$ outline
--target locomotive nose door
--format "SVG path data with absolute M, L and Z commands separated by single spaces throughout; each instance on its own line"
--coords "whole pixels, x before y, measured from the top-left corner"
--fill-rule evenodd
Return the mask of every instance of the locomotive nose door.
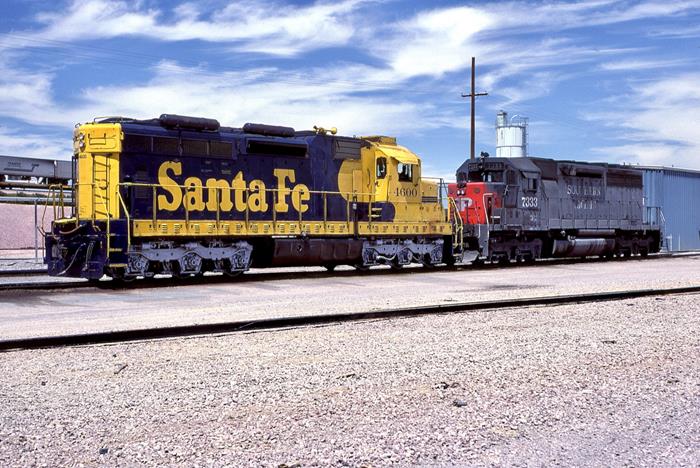
M 492 193 L 488 193 L 484 195 L 484 208 L 486 216 L 487 224 L 493 224 L 493 213 L 494 197 Z
M 389 183 L 387 175 L 388 171 L 388 158 L 380 155 L 375 158 L 375 177 L 374 186 L 375 200 L 379 202 L 385 202 L 388 198 L 388 189 Z

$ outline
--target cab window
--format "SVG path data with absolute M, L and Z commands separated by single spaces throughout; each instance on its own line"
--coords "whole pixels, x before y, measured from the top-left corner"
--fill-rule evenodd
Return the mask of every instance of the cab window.
M 398 175 L 399 181 L 404 181 L 413 182 L 413 165 L 401 163 L 399 163 L 397 168 L 398 170 Z
M 387 162 L 386 158 L 377 158 L 376 163 L 376 178 L 379 179 L 384 179 L 386 175 L 387 171 Z
M 527 178 L 527 186 L 526 190 L 531 191 L 537 191 L 538 185 L 538 180 L 534 178 Z
M 489 172 L 484 172 L 482 176 L 482 180 L 485 182 L 499 182 L 497 183 L 503 182 L 503 171 L 487 171 Z

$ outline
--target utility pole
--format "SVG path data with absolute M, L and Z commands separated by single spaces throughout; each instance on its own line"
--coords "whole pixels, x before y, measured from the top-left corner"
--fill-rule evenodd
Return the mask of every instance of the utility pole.
M 471 103 L 471 113 L 470 126 L 471 130 L 470 137 L 470 159 L 475 159 L 475 98 L 478 96 L 487 96 L 488 92 L 478 93 L 475 92 L 475 57 L 471 57 L 471 94 L 462 94 L 461 97 L 470 97 Z

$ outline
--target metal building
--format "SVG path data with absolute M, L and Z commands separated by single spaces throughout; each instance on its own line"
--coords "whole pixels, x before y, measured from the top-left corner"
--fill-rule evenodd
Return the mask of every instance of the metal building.
M 663 248 L 670 251 L 679 251 L 700 249 L 700 171 L 688 170 L 669 167 L 642 167 L 643 173 L 644 194 L 646 207 L 646 221 L 661 224 L 663 238 Z
M 522 157 L 527 157 L 528 131 L 528 119 L 514 114 L 509 121 L 507 112 L 502 110 L 498 112 L 496 120 L 496 157 L 511 157 L 515 158 Z

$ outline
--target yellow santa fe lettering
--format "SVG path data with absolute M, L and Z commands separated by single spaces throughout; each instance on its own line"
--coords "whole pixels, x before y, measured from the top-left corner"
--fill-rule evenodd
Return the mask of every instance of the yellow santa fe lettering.
M 309 190 L 307 186 L 303 184 L 299 184 L 294 187 L 292 194 L 292 204 L 294 208 L 300 213 L 304 213 L 308 210 L 308 206 L 305 202 L 310 199 L 310 195 Z
M 295 182 L 295 171 L 291 169 L 274 169 L 274 175 L 277 180 L 277 201 L 275 205 L 275 212 L 284 213 L 288 212 L 287 196 L 291 193 L 291 189 L 286 186 L 287 178 L 291 184 Z
M 259 180 L 254 180 L 250 182 L 250 194 L 248 200 L 248 207 L 251 212 L 266 212 L 268 209 L 268 204 L 266 200 L 266 187 L 263 181 Z
M 188 177 L 184 183 L 186 187 L 184 198 L 185 206 L 188 211 L 203 211 L 205 208 L 205 204 L 203 200 L 203 189 L 201 180 L 196 177 Z
M 217 211 L 217 209 L 228 212 L 233 208 L 233 204 L 231 200 L 231 187 L 227 180 L 210 178 L 206 182 L 206 186 L 208 190 L 208 193 L 206 205 L 207 210 L 212 212 Z
M 235 209 L 239 212 L 245 212 L 247 205 L 245 197 L 246 185 L 242 172 L 238 172 L 231 184 L 234 191 Z
M 182 164 L 179 162 L 168 161 L 161 164 L 158 170 L 158 183 L 171 197 L 169 200 L 167 195 L 162 194 L 157 196 L 158 210 L 175 211 L 180 207 L 182 200 L 182 191 L 175 180 L 169 176 L 168 172 L 171 171 L 174 176 L 178 176 L 182 174 Z

